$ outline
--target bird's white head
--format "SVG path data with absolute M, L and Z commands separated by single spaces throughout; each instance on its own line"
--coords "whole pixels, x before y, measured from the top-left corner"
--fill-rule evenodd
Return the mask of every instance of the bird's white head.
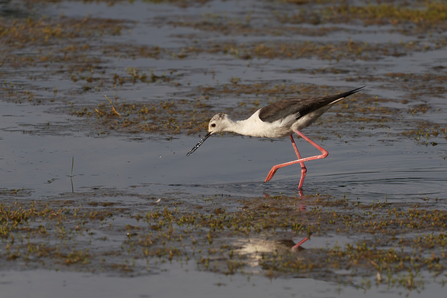
M 219 113 L 215 115 L 211 118 L 211 119 L 208 126 L 208 132 L 212 134 L 218 133 L 221 132 L 226 131 L 226 129 L 229 125 L 231 121 L 228 116 L 228 115 L 223 113 Z
M 207 139 L 213 134 L 215 134 L 221 132 L 226 131 L 229 126 L 230 126 L 232 121 L 229 119 L 228 115 L 223 113 L 219 113 L 212 117 L 209 123 L 208 129 L 208 133 L 187 153 L 187 156 L 191 155 L 191 154 L 199 148 L 204 142 Z

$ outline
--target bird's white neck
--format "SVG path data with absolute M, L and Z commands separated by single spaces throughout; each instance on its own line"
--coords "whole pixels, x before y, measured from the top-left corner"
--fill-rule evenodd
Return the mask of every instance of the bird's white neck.
M 227 121 L 226 127 L 224 131 L 237 133 L 243 135 L 253 135 L 254 130 L 255 126 L 249 124 L 259 117 L 256 115 L 260 112 L 256 111 L 250 118 L 243 120 L 234 121 L 230 119 L 227 119 L 228 123 Z

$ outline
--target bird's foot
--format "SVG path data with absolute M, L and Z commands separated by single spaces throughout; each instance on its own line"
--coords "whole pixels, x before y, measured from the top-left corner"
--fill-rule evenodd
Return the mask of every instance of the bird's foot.
M 272 179 L 274 175 L 278 169 L 278 167 L 274 166 L 270 171 L 264 182 L 267 182 Z

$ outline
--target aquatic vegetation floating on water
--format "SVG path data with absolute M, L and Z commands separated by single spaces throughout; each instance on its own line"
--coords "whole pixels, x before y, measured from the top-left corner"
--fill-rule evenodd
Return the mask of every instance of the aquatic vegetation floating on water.
M 34 268 L 52 268 L 67 270 L 72 267 L 82 271 L 117 272 L 128 275 L 157 273 L 165 262 L 187 262 L 194 259 L 198 269 L 225 274 L 252 274 L 253 270 L 259 270 L 267 276 L 297 276 L 328 280 L 363 288 L 366 281 L 376 280 L 377 271 L 380 275 L 379 284 L 410 289 L 420 289 L 425 279 L 419 273 L 430 272 L 437 274 L 443 272 L 447 260 L 444 250 L 447 246 L 447 236 L 440 230 L 445 230 L 447 214 L 440 199 L 425 199 L 419 203 L 389 203 L 384 201 L 367 204 L 344 197 L 337 198 L 324 195 L 307 196 L 303 199 L 287 196 L 278 196 L 254 198 L 239 198 L 215 196 L 192 199 L 178 197 L 159 200 L 155 197 L 145 199 L 150 203 L 136 206 L 123 200 L 115 201 L 116 196 L 145 198 L 140 195 L 116 193 L 98 190 L 98 193 L 71 194 L 72 200 L 53 200 L 46 202 L 24 201 L 8 201 L 0 205 L 0 235 L 3 240 L 0 246 L 0 262 L 5 266 L 30 266 Z M 310 237 L 307 247 L 312 247 L 312 238 L 336 235 L 345 239 L 346 243 L 339 243 L 292 252 L 287 250 L 289 238 Z M 259 251 L 249 249 L 249 245 L 259 246 Z M 369 277 L 362 282 L 354 276 Z M 338 270 L 344 270 L 350 274 L 338 274 Z M 226 207 L 214 208 L 216 202 Z M 97 242 L 95 250 L 89 246 Z

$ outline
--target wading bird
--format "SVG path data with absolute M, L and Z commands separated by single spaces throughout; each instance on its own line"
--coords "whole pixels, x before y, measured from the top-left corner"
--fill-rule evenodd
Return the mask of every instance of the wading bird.
M 213 134 L 221 132 L 232 132 L 247 136 L 275 138 L 289 136 L 298 159 L 296 160 L 273 166 L 264 182 L 269 181 L 280 168 L 294 164 L 300 163 L 301 167 L 301 179 L 298 187 L 301 191 L 307 170 L 303 162 L 307 161 L 324 158 L 328 156 L 328 152 L 299 131 L 310 125 L 314 122 L 325 112 L 336 103 L 347 97 L 360 91 L 365 86 L 336 95 L 310 98 L 306 99 L 293 98 L 281 100 L 258 110 L 246 120 L 234 121 L 229 118 L 227 114 L 219 113 L 212 117 L 209 123 L 208 132 L 187 154 L 188 157 L 199 148 L 204 142 L 208 138 Z M 293 137 L 293 131 L 322 152 L 320 155 L 302 158 L 298 150 Z

